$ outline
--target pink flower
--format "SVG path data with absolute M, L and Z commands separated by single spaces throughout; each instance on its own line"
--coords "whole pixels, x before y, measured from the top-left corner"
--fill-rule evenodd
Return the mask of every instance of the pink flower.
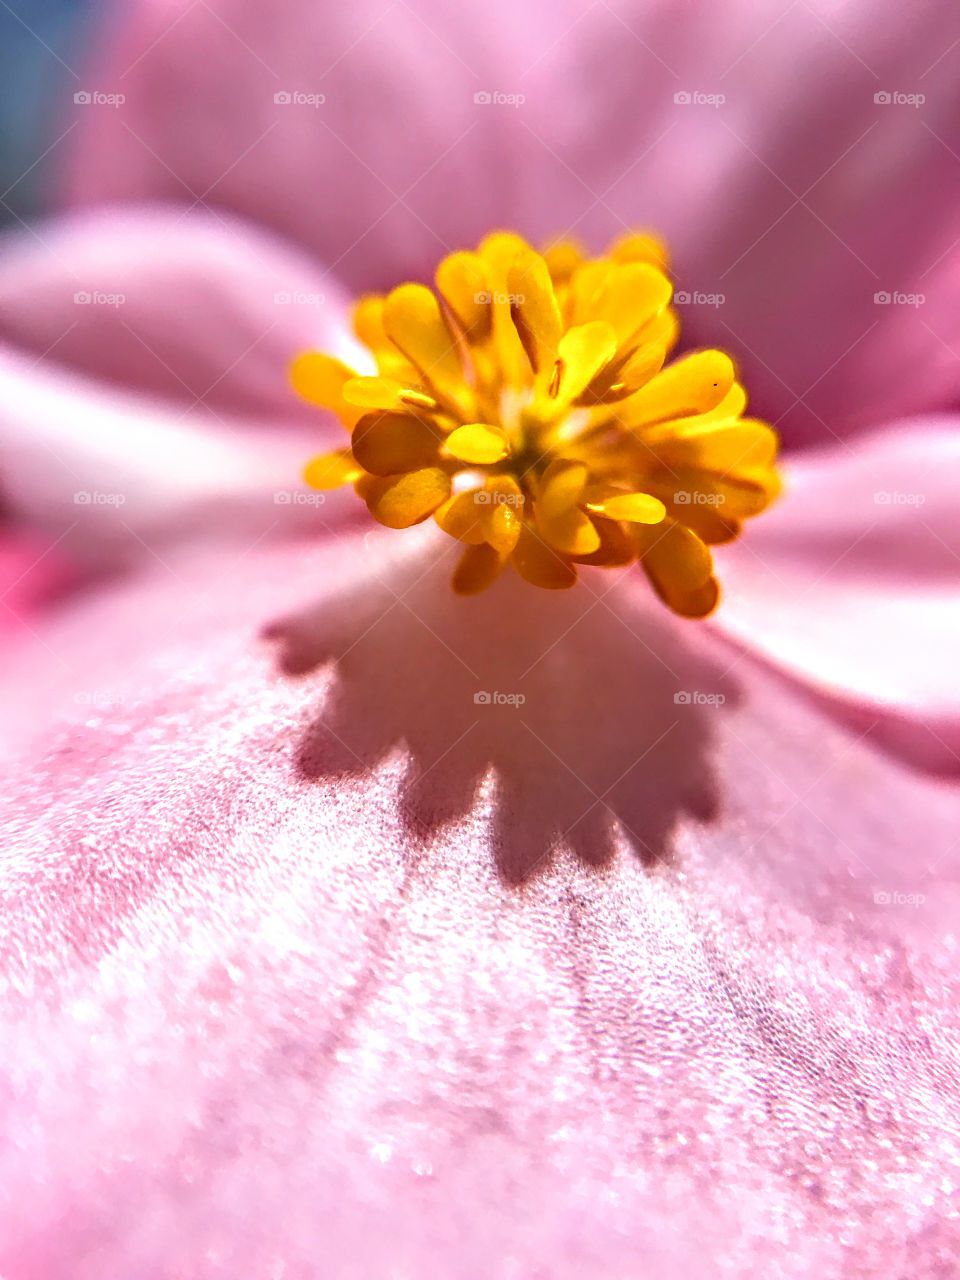
M 935 1276 L 958 1262 L 951 1203 L 957 1176 L 957 793 L 957 764 L 958 470 L 952 318 L 956 123 L 952 12 L 713 6 L 642 15 L 635 6 L 477 11 L 267 6 L 143 4 L 122 21 L 96 82 L 127 101 L 85 114 L 71 165 L 78 200 L 166 198 L 209 206 L 75 212 L 8 241 L 0 272 L 0 462 L 7 513 L 20 524 L 4 582 L 40 592 L 29 564 L 73 574 L 76 596 L 56 612 L 6 594 L 4 861 L 0 1273 L 21 1277 L 748 1275 Z M 788 440 L 821 439 L 785 462 L 786 495 L 737 541 L 716 551 L 726 599 L 714 623 L 688 624 L 669 616 L 637 575 L 586 574 L 577 592 L 548 597 L 509 577 L 469 601 L 448 592 L 447 544 L 424 527 L 401 535 L 371 527 L 348 495 L 311 505 L 295 481 L 302 461 L 339 437 L 286 390 L 285 365 L 304 346 L 346 350 L 347 290 L 429 272 L 437 257 L 504 221 L 543 236 L 575 225 L 593 242 L 628 225 L 657 223 L 677 246 L 678 284 L 694 298 L 684 316 L 694 340 L 731 348 Z M 872 300 L 882 293 L 925 294 L 923 309 Z M 889 90 L 927 103 L 873 102 Z

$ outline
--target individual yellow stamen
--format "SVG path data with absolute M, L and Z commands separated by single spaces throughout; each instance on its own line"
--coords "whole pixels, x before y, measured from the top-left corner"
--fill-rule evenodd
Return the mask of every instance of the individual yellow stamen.
M 453 496 L 440 506 L 435 513 L 435 519 L 440 528 L 454 538 L 468 545 L 477 545 L 488 542 L 487 520 L 488 516 L 487 508 L 477 499 L 487 499 L 482 490 L 470 490 Z
M 573 239 L 561 239 L 545 247 L 543 254 L 556 289 L 560 289 L 568 283 L 571 277 L 587 256 L 579 242 Z
M 575 241 L 559 241 L 540 255 L 515 233 L 494 232 L 475 249 L 451 253 L 437 267 L 435 292 L 421 284 L 402 284 L 384 297 L 367 295 L 356 306 L 353 329 L 372 354 L 377 374 L 364 377 L 329 355 L 308 352 L 292 366 L 293 385 L 306 399 L 337 414 L 351 434 L 350 446 L 312 460 L 303 474 L 316 489 L 351 483 L 380 524 L 402 529 L 433 516 L 441 529 L 465 547 L 452 583 L 465 596 L 486 589 L 508 564 L 532 584 L 553 590 L 573 586 L 580 566 L 615 567 L 639 563 L 662 600 L 679 615 L 702 618 L 719 600 L 710 547 L 730 540 L 779 493 L 776 433 L 766 423 L 745 417 L 746 397 L 731 359 L 719 350 L 698 351 L 667 363 L 679 331 L 664 247 L 650 235 L 621 236 L 604 257 L 591 259 Z
M 577 300 L 580 320 L 593 319 L 605 320 L 614 328 L 618 350 L 625 350 L 632 339 L 636 339 L 643 326 L 658 315 L 671 302 L 672 286 L 665 276 L 650 264 L 628 263 L 611 266 L 600 278 L 595 288 L 580 295 Z
M 665 273 L 668 272 L 670 263 L 668 250 L 662 242 L 650 234 L 629 232 L 616 239 L 609 249 L 609 256 L 617 262 L 645 262 L 657 267 Z
M 408 415 L 384 412 L 371 414 L 362 418 L 354 428 L 351 439 L 353 457 L 362 469 L 373 475 L 389 477 L 437 464 L 441 438 L 440 433 L 429 421 Z
M 629 523 L 658 524 L 665 518 L 666 508 L 662 502 L 651 495 L 642 493 L 614 494 L 600 501 L 587 503 L 588 510 L 604 515 L 614 521 L 625 521 Z
M 502 567 L 502 560 L 495 548 L 487 544 L 471 545 L 463 554 L 454 573 L 453 582 L 454 589 L 460 594 L 466 595 L 476 594 L 490 586 L 499 574 Z
M 463 369 L 456 341 L 448 325 L 436 296 L 424 285 L 404 284 L 395 289 L 387 296 L 383 317 L 384 328 L 388 337 L 419 372 L 426 389 L 455 413 L 470 412 L 465 407 L 473 404 L 473 397 L 463 377 Z
M 566 406 L 579 398 L 603 368 L 611 362 L 616 352 L 616 335 L 613 327 L 604 321 L 597 320 L 570 328 L 558 343 L 557 356 L 551 375 L 548 394 Z
M 563 332 L 563 323 L 546 262 L 538 255 L 532 253 L 509 270 L 507 276 L 511 317 L 534 373 L 553 366 L 557 354 L 557 347 Z
M 523 524 L 512 559 L 514 566 L 519 574 L 533 585 L 548 589 L 564 589 L 575 585 L 577 574 L 573 561 L 561 555 L 542 539 L 531 524 Z
M 481 256 L 476 253 L 463 251 L 451 254 L 440 263 L 435 276 L 438 291 L 452 313 L 457 325 L 470 341 L 476 343 L 484 341 L 489 335 L 492 323 L 490 269 Z
M 718 351 L 701 351 L 682 358 L 660 372 L 618 407 L 617 416 L 619 422 L 630 427 L 640 427 L 706 412 L 718 406 L 734 386 L 735 374 L 733 363 L 725 353 Z
M 358 487 L 371 512 L 380 523 L 392 528 L 406 528 L 425 520 L 448 497 L 450 490 L 450 479 L 440 468 L 425 468 L 386 477 L 370 475 L 361 478 Z
M 345 398 L 343 392 L 345 385 L 356 376 L 344 363 L 324 353 L 310 352 L 299 356 L 293 363 L 290 370 L 291 383 L 299 395 L 311 403 L 334 412 L 348 428 L 352 428 L 364 411 L 350 404 Z
M 594 524 L 580 504 L 590 474 L 585 464 L 555 459 L 547 467 L 540 481 L 533 510 L 537 529 L 544 541 L 553 548 L 569 556 L 590 555 L 599 549 L 600 539 Z
M 400 381 L 386 377 L 351 377 L 342 384 L 342 396 L 347 403 L 365 410 L 374 409 L 403 413 L 412 410 L 423 410 L 433 414 L 441 408 L 435 399 L 422 391 L 407 387 Z
M 319 456 L 311 460 L 304 469 L 303 476 L 307 484 L 312 488 L 319 490 L 332 490 L 356 481 L 362 475 L 363 470 L 356 461 L 350 449 L 343 449 Z
M 652 340 L 645 340 L 637 345 L 630 345 L 617 356 L 590 387 L 591 404 L 597 401 L 607 403 L 618 402 L 644 387 L 662 369 L 672 339 L 665 338 L 663 334 L 659 334 Z
M 509 454 L 509 439 L 502 428 L 479 423 L 472 423 L 456 428 L 445 441 L 445 451 L 448 455 L 461 461 L 480 465 L 496 463 Z

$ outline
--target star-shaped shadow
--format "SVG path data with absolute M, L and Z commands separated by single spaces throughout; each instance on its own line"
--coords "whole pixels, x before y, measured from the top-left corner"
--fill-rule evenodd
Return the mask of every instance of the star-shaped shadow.
M 684 637 L 695 624 L 676 621 L 635 580 L 608 582 L 604 573 L 564 594 L 536 590 L 509 573 L 479 598 L 456 597 L 449 587 L 449 566 L 443 558 L 427 568 L 420 559 L 268 627 L 266 635 L 278 643 L 278 662 L 286 675 L 302 674 L 328 662 L 335 665 L 334 687 L 297 748 L 297 768 L 308 779 L 360 776 L 402 743 L 408 754 L 400 798 L 406 822 L 423 837 L 468 812 L 483 782 L 492 777 L 494 792 L 493 844 L 501 876 L 518 885 L 548 864 L 553 851 L 564 842 L 588 865 L 604 866 L 615 853 L 618 832 L 650 867 L 670 856 L 673 832 L 683 816 L 707 823 L 716 815 L 719 801 L 710 757 L 714 724 L 736 695 L 731 680 Z

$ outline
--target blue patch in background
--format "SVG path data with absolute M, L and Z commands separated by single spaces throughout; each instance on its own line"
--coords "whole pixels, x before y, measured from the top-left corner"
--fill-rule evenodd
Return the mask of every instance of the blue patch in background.
M 58 165 L 58 139 L 71 124 L 73 94 L 84 87 L 82 80 L 96 0 L 0 0 L 0 223 L 8 225 L 42 212 L 50 201 Z

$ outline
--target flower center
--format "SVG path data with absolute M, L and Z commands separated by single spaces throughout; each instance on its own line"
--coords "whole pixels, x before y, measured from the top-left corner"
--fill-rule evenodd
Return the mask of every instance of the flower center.
M 440 528 L 465 546 L 452 583 L 464 595 L 485 589 L 509 563 L 532 584 L 550 589 L 573 586 L 580 566 L 619 567 L 638 561 L 665 603 L 681 615 L 702 617 L 716 607 L 718 593 L 709 546 L 738 536 L 743 520 L 763 510 L 779 490 L 776 435 L 767 424 L 743 416 L 747 400 L 729 356 L 718 350 L 699 351 L 666 363 L 680 333 L 662 246 L 646 235 L 624 236 L 601 258 L 589 259 L 570 241 L 539 254 L 519 236 L 498 231 L 475 249 L 449 254 L 436 269 L 435 289 L 404 283 L 385 296 L 365 296 L 354 310 L 354 331 L 371 352 L 377 373 L 363 377 L 333 357 L 316 351 L 299 357 L 292 369 L 293 384 L 305 398 L 336 413 L 351 434 L 350 445 L 312 460 L 304 470 L 307 483 L 322 490 L 350 482 L 380 524 L 406 528 L 433 516 Z

